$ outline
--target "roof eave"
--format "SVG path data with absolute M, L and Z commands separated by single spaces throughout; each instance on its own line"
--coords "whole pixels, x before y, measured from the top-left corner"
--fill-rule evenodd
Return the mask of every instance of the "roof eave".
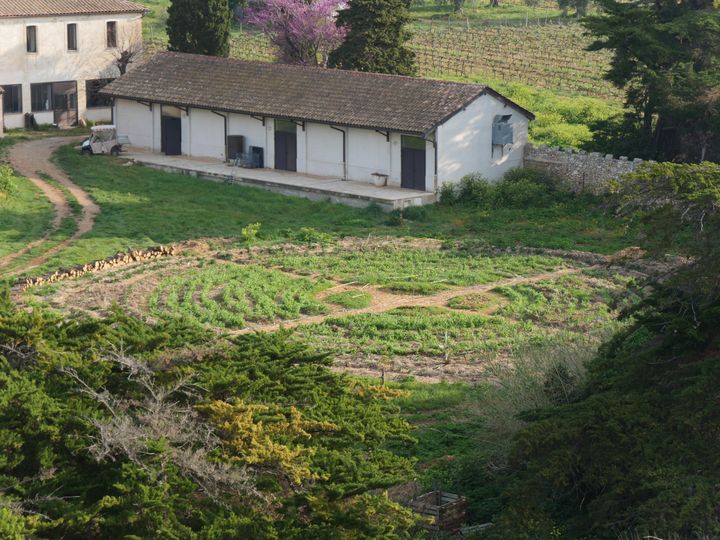
M 521 106 L 512 100 L 503 95 L 490 87 L 485 87 L 485 93 L 489 94 L 499 100 L 503 102 L 507 105 L 517 110 L 525 116 L 531 121 L 535 120 L 536 118 L 535 114 Z
M 152 11 L 146 8 L 140 9 L 117 11 L 78 12 L 58 13 L 48 14 L 47 13 L 41 14 L 30 14 L 8 15 L 0 15 L 0 19 L 13 19 L 36 18 L 67 17 L 82 16 L 105 15 L 113 15 L 136 14 L 146 15 Z
M 266 112 L 235 109 L 223 107 L 203 106 L 188 102 L 173 101 L 161 100 L 145 97 L 130 96 L 112 92 L 100 91 L 99 94 L 117 99 L 124 99 L 139 102 L 146 102 L 154 104 L 197 109 L 227 113 L 266 117 L 276 119 L 291 120 L 339 127 L 385 131 L 401 134 L 423 137 L 428 133 L 432 132 L 434 128 L 427 130 L 419 130 L 403 129 L 391 126 L 377 125 L 370 125 L 337 121 L 322 120 L 300 116 L 292 116 L 275 114 L 271 114 Z

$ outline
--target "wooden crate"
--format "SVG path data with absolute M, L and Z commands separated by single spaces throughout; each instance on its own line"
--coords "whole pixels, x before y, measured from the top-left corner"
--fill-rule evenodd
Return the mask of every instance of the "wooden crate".
M 419 496 L 408 502 L 408 506 L 415 512 L 430 518 L 430 522 L 421 526 L 426 529 L 435 532 L 441 532 L 455 533 L 460 530 L 465 520 L 467 502 L 464 497 L 454 494 L 436 490 Z

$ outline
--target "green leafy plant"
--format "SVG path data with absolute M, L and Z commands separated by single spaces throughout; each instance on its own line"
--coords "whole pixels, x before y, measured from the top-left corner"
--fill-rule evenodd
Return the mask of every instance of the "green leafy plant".
M 17 192 L 16 179 L 13 170 L 7 165 L 0 164 L 0 201 L 9 197 Z
M 328 233 L 324 232 L 312 227 L 302 227 L 294 231 L 291 229 L 285 232 L 289 240 L 309 245 L 319 245 L 324 246 L 333 243 L 335 240 L 334 236 Z
M 241 235 L 245 244 L 248 246 L 254 245 L 257 240 L 258 235 L 262 225 L 261 223 L 253 223 L 246 226 L 241 229 Z
M 372 294 L 359 290 L 350 290 L 329 295 L 324 299 L 328 302 L 350 309 L 359 309 L 367 307 L 372 303 Z

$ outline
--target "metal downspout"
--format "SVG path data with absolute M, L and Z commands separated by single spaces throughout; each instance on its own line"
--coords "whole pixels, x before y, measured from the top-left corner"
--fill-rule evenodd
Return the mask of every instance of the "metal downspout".
M 224 120 L 224 136 L 225 156 L 225 160 L 228 161 L 228 118 L 225 114 L 219 113 L 213 110 L 211 110 L 212 113 L 223 118 Z
M 335 130 L 343 134 L 343 180 L 348 180 L 347 159 L 347 132 L 343 129 L 330 125 L 331 129 Z

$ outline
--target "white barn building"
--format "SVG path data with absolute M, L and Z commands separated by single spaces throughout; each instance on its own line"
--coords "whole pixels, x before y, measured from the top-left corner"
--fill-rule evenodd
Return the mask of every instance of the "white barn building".
M 468 173 L 479 172 L 489 179 L 498 179 L 508 170 L 522 165 L 531 113 L 486 86 L 407 77 L 237 60 L 164 52 L 108 86 L 101 92 L 114 98 L 114 117 L 119 133 L 129 136 L 132 144 L 154 152 L 227 160 L 242 154 L 260 159 L 264 167 L 294 171 L 303 174 L 374 183 L 378 176 L 387 177 L 387 185 L 436 193 L 442 182 L 457 182 Z
M 137 54 L 142 46 L 142 17 L 147 8 L 127 0 L 1 0 L 0 5 L 0 87 L 3 91 L 3 118 L 5 129 L 24 127 L 26 113 L 34 114 L 36 122 L 42 124 L 74 125 L 82 120 L 104 121 L 112 119 L 109 100 L 97 94 L 100 88 L 119 75 L 117 57 L 123 51 Z

